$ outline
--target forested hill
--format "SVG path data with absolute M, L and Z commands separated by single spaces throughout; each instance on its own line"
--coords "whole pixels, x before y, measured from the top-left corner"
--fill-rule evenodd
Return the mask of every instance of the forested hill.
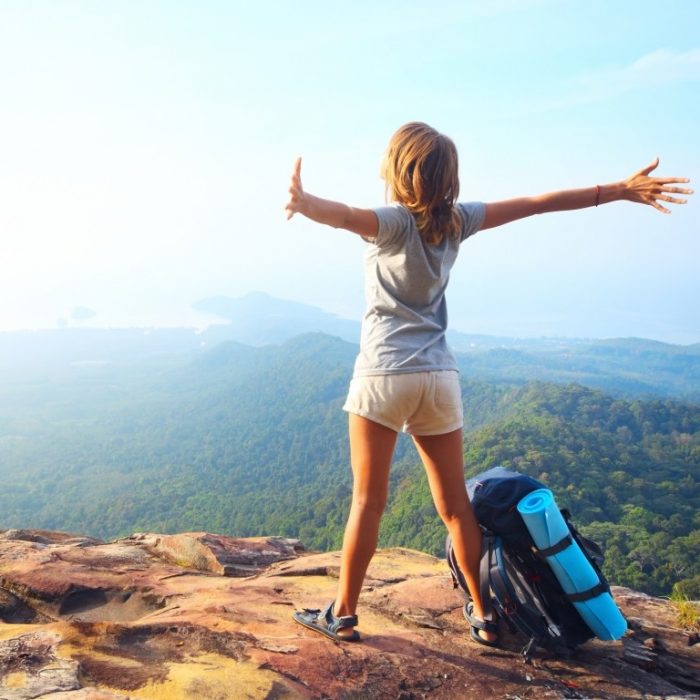
M 341 410 L 356 350 L 354 345 L 319 333 L 294 338 L 282 345 L 256 348 L 228 342 L 189 360 L 161 363 L 154 359 L 131 366 L 83 366 L 53 382 L 18 381 L 3 383 L 0 410 L 0 528 L 23 527 L 69 530 L 108 538 L 140 530 L 167 531 L 207 530 L 240 536 L 264 534 L 300 537 L 310 548 L 338 548 L 350 493 L 345 414 Z M 466 420 L 465 451 L 469 474 L 497 464 L 512 465 L 541 479 L 553 489 L 561 506 L 571 507 L 576 520 L 608 545 L 608 571 L 615 581 L 653 592 L 668 592 L 673 582 L 700 576 L 700 498 L 697 485 L 700 462 L 700 406 L 664 400 L 626 400 L 574 385 L 490 383 L 465 379 L 463 385 Z M 392 479 L 392 499 L 382 534 L 382 544 L 401 544 L 441 554 L 445 534 L 435 516 L 415 452 L 406 439 L 400 439 Z
M 700 345 L 679 346 L 643 339 L 616 339 L 591 341 L 570 339 L 546 339 L 524 340 L 485 338 L 454 333 L 448 338 L 456 352 L 461 371 L 464 377 L 483 380 L 520 382 L 537 380 L 561 383 L 577 383 L 625 397 L 673 397 L 700 403 Z

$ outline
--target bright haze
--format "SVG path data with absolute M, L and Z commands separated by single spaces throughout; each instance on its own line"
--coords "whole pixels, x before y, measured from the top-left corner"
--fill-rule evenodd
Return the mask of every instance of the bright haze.
M 486 201 L 622 179 L 660 155 L 659 174 L 700 178 L 700 3 L 503 0 L 452 2 L 173 2 L 65 2 L 25 0 L 0 4 L 0 306 L 0 329 L 73 327 L 200 325 L 209 320 L 191 309 L 191 303 L 208 296 L 236 297 L 257 290 L 357 319 L 363 308 L 362 257 L 366 244 L 354 235 L 283 216 L 287 182 L 296 155 L 303 155 L 302 181 L 310 192 L 359 206 L 382 205 L 385 193 L 377 171 L 389 135 L 405 121 L 424 120 L 453 138 L 460 152 L 461 199 Z M 514 336 L 645 337 L 676 343 L 700 343 L 700 196 L 668 215 L 627 203 L 534 218 L 478 234 L 463 247 L 448 293 L 451 327 L 464 332 Z

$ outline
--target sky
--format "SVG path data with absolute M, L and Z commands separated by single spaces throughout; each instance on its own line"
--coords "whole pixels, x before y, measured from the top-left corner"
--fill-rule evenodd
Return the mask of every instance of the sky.
M 0 211 L 0 330 L 55 327 L 201 325 L 211 320 L 190 309 L 195 300 L 214 295 L 237 297 L 255 291 L 314 305 L 344 317 L 360 319 L 363 309 L 362 259 L 367 244 L 354 235 L 297 218 L 287 223 L 283 210 L 292 162 L 301 154 L 304 187 L 315 194 L 365 208 L 384 204 L 379 164 L 388 139 L 400 124 L 420 119 L 452 137 L 460 152 L 461 199 L 486 201 L 621 180 L 660 156 L 659 174 L 700 179 L 700 2 L 553 0 L 291 2 L 89 0 L 0 0 Z M 667 217 L 648 207 L 622 202 L 582 211 L 543 215 L 477 234 L 463 246 L 447 292 L 451 327 L 462 332 L 527 337 L 646 337 L 673 343 L 700 343 L 700 194 Z

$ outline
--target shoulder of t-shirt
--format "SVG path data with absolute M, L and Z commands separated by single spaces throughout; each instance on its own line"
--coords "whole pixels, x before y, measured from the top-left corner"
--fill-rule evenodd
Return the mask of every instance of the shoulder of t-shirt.
M 391 245 L 400 241 L 405 237 L 411 226 L 412 217 L 409 211 L 402 205 L 398 203 L 394 203 L 389 205 L 378 207 L 373 209 L 377 217 L 378 223 L 377 235 L 374 237 L 365 237 L 365 240 L 378 246 L 384 246 Z
M 458 202 L 456 207 L 462 219 L 462 227 L 460 240 L 463 241 L 480 230 L 484 220 L 485 214 L 485 204 L 482 202 Z

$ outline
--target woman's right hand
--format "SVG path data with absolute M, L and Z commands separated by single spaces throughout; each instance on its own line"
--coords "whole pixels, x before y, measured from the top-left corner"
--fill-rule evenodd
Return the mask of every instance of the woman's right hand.
M 301 157 L 298 157 L 295 162 L 290 184 L 289 191 L 290 197 L 284 208 L 287 213 L 287 220 L 291 219 L 295 213 L 304 213 L 304 209 L 306 202 L 306 196 L 304 192 L 301 180 Z

